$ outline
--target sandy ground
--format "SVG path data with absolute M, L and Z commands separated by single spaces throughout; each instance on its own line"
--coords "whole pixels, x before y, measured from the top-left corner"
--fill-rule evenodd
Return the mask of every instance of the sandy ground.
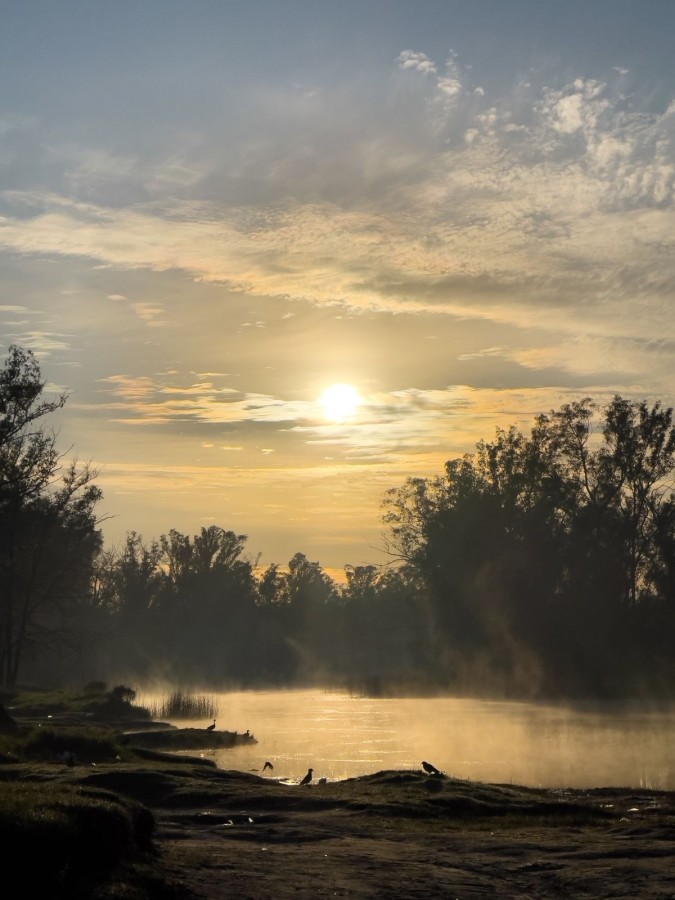
M 476 785 L 449 779 L 429 779 L 422 773 L 382 773 L 348 782 L 302 787 L 258 784 L 264 779 L 245 780 L 239 772 L 236 790 L 215 791 L 211 802 L 191 805 L 187 797 L 154 807 L 158 825 L 156 840 L 162 865 L 171 880 L 184 886 L 186 898 L 273 900 L 324 897 L 383 898 L 598 898 L 675 898 L 675 796 L 671 793 L 609 789 L 599 791 L 539 792 L 507 786 Z

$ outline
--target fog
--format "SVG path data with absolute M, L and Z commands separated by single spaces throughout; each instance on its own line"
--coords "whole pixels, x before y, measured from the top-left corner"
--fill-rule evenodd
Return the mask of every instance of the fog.
M 251 732 L 259 743 L 227 750 L 207 751 L 219 768 L 261 772 L 265 761 L 273 762 L 272 778 L 296 781 L 312 766 L 315 778 L 340 779 L 391 769 L 420 769 L 422 759 L 429 761 L 448 775 L 469 780 L 560 788 L 623 786 L 675 790 L 675 710 L 592 711 L 559 706 L 453 698 L 372 698 L 316 689 L 295 691 L 196 693 L 213 701 L 219 730 Z M 160 706 L 171 691 L 139 691 L 136 702 L 146 706 Z M 170 720 L 179 727 L 205 727 L 212 721 Z

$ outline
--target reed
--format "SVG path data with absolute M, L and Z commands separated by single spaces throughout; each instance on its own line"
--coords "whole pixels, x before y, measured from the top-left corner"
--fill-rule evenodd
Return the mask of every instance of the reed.
M 198 696 L 184 693 L 180 691 L 175 691 L 158 704 L 149 707 L 153 719 L 189 719 L 216 718 L 218 714 L 218 707 L 212 698 L 202 695 Z

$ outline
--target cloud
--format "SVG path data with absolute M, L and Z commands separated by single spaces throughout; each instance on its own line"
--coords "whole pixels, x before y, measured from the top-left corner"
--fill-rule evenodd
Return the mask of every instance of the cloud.
M 644 338 L 659 338 L 675 284 L 671 253 L 675 250 L 675 143 L 669 106 L 662 114 L 643 112 L 601 80 L 578 77 L 559 89 L 520 83 L 510 95 L 489 98 L 485 89 L 469 86 L 452 52 L 442 69 L 425 53 L 405 49 L 396 60 L 402 76 L 425 75 L 414 96 L 390 97 L 389 114 L 370 123 L 365 138 L 325 144 L 318 138 L 334 99 L 327 90 L 299 99 L 286 124 L 277 119 L 283 142 L 299 120 L 306 129 L 303 140 L 289 144 L 286 159 L 272 156 L 273 139 L 260 139 L 258 182 L 266 183 L 274 203 L 253 192 L 236 205 L 189 195 L 114 205 L 77 199 L 54 191 L 12 191 L 0 195 L 7 212 L 0 222 L 0 246 L 13 253 L 78 258 L 119 270 L 180 271 L 199 282 L 222 284 L 235 293 L 346 308 L 358 312 L 435 313 L 572 333 L 579 329 L 572 312 L 581 309 L 588 332 L 632 333 L 637 309 L 647 301 L 657 313 L 639 316 Z M 167 321 L 163 304 L 109 294 L 150 327 Z M 357 115 L 338 104 L 334 113 L 351 117 L 346 125 L 350 139 L 366 119 L 366 107 Z M 110 168 L 124 175 L 134 165 L 101 157 L 89 171 Z M 322 185 L 353 185 L 348 199 L 327 200 Z M 241 328 L 261 330 L 265 321 L 243 318 Z M 317 117 L 317 131 L 301 105 L 310 102 Z
M 50 333 L 34 330 L 23 330 L 19 333 L 6 333 L 4 337 L 8 344 L 15 343 L 35 353 L 38 358 L 49 358 L 55 351 L 72 350 L 71 336 L 58 333 Z
M 164 324 L 158 317 L 163 314 L 163 306 L 140 302 L 132 302 L 131 307 L 138 317 L 148 325 L 156 327 Z
M 161 317 L 164 315 L 164 308 L 162 304 L 135 301 L 121 294 L 108 294 L 107 299 L 123 304 L 148 326 L 155 327 L 159 327 L 165 324 Z
M 436 64 L 425 54 L 421 52 L 409 50 L 404 50 L 399 55 L 396 61 L 400 68 L 406 70 L 412 70 L 426 74 L 435 74 L 437 70 Z
M 470 353 L 460 354 L 458 357 L 459 360 L 466 360 L 487 358 L 506 355 L 503 347 L 489 347 Z
M 79 409 L 93 411 L 113 417 L 119 423 L 136 426 L 153 426 L 190 421 L 207 425 L 231 425 L 239 423 L 269 423 L 280 425 L 315 416 L 315 404 L 301 401 L 288 401 L 262 394 L 248 393 L 244 395 L 230 387 L 217 387 L 209 381 L 181 385 L 175 381 L 165 382 L 149 376 L 134 377 L 118 374 L 105 377 L 100 381 L 105 385 L 104 393 L 109 399 L 101 398 L 96 405 L 78 404 Z

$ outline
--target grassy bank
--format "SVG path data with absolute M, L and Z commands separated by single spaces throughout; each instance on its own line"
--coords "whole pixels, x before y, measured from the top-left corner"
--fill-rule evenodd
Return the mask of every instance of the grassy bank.
M 392 898 L 517 896 L 596 898 L 615 896 L 675 897 L 675 794 L 617 787 L 575 792 L 478 783 L 417 771 L 386 771 L 333 783 L 289 784 L 255 774 L 217 768 L 211 761 L 141 746 L 115 725 L 98 722 L 81 725 L 36 718 L 36 707 L 21 706 L 22 713 L 0 735 L 0 835 L 13 873 L 20 879 L 22 893 L 62 900 L 218 900 L 226 898 L 284 900 L 322 896 Z

